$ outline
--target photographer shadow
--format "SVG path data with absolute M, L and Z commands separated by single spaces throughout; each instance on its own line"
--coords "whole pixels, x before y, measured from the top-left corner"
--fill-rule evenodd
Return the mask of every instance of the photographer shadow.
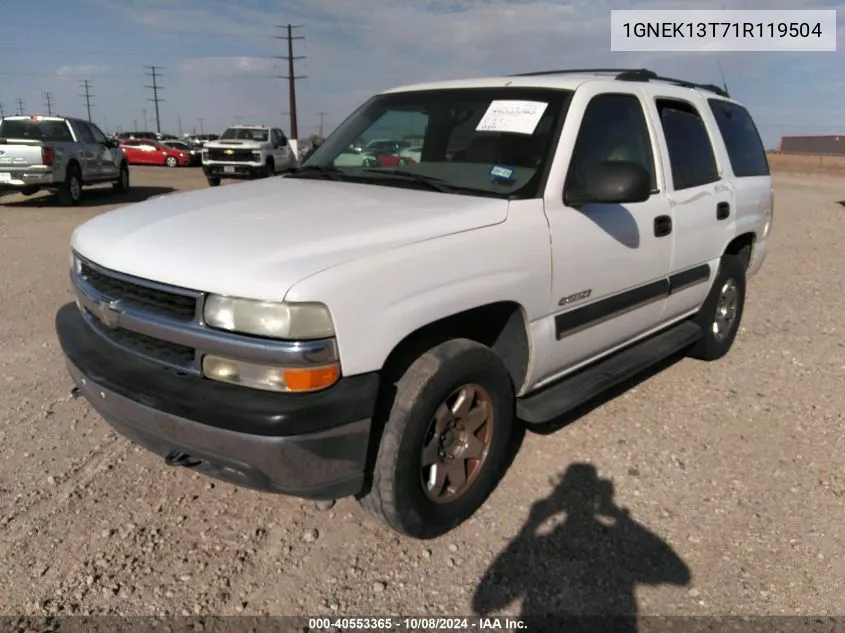
M 505 607 L 516 600 L 523 599 L 522 616 L 531 631 L 544 631 L 633 633 L 637 631 L 637 605 L 635 591 L 638 584 L 687 586 L 691 579 L 690 569 L 666 542 L 633 519 L 628 510 L 615 505 L 612 481 L 599 478 L 596 468 L 590 464 L 578 463 L 569 467 L 550 496 L 534 504 L 527 521 L 520 532 L 488 569 L 476 590 L 473 607 L 477 615 L 486 616 Z M 542 525 L 565 514 L 565 518 L 545 533 L 539 532 Z

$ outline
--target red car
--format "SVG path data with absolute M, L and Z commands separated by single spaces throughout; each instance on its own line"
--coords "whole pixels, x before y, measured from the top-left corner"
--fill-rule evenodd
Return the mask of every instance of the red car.
M 191 162 L 191 153 L 168 147 L 152 139 L 131 139 L 129 140 L 121 140 L 119 144 L 127 158 L 129 164 L 163 165 L 170 167 L 187 167 Z

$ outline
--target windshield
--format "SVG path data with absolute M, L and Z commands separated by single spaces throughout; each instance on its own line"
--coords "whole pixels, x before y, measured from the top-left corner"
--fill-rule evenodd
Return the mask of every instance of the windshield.
M 4 119 L 0 124 L 0 138 L 22 139 L 53 142 L 72 142 L 73 138 L 65 121 L 49 120 L 15 119 Z
M 229 128 L 221 135 L 220 140 L 248 140 L 264 142 L 268 140 L 269 130 L 257 128 Z
M 422 187 L 422 180 L 437 181 L 447 190 L 457 193 L 516 198 L 536 196 L 548 165 L 571 92 L 557 89 L 505 87 L 416 91 L 378 95 L 367 102 L 347 119 L 306 161 L 299 175 L 319 177 L 320 170 L 332 169 L 333 179 L 393 186 Z M 397 169 L 406 174 L 401 179 Z

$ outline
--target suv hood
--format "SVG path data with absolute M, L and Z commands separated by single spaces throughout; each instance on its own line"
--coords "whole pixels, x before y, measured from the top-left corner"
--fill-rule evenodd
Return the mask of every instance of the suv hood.
M 123 273 L 179 287 L 264 300 L 281 300 L 289 288 L 304 278 L 334 266 L 408 244 L 501 223 L 507 218 L 508 200 L 438 193 L 396 187 L 279 177 L 155 198 L 106 213 L 80 225 L 71 236 L 71 248 L 99 265 Z

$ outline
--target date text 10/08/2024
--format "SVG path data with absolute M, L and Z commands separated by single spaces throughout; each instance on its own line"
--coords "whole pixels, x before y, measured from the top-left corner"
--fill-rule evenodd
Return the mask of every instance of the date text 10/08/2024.
M 517 618 L 503 617 L 483 617 L 473 618 L 459 617 L 455 618 L 441 617 L 407 617 L 403 618 L 309 618 L 308 631 L 346 630 L 369 631 L 453 631 L 460 632 L 477 630 L 481 631 L 490 630 L 526 630 L 527 626 L 525 622 Z

